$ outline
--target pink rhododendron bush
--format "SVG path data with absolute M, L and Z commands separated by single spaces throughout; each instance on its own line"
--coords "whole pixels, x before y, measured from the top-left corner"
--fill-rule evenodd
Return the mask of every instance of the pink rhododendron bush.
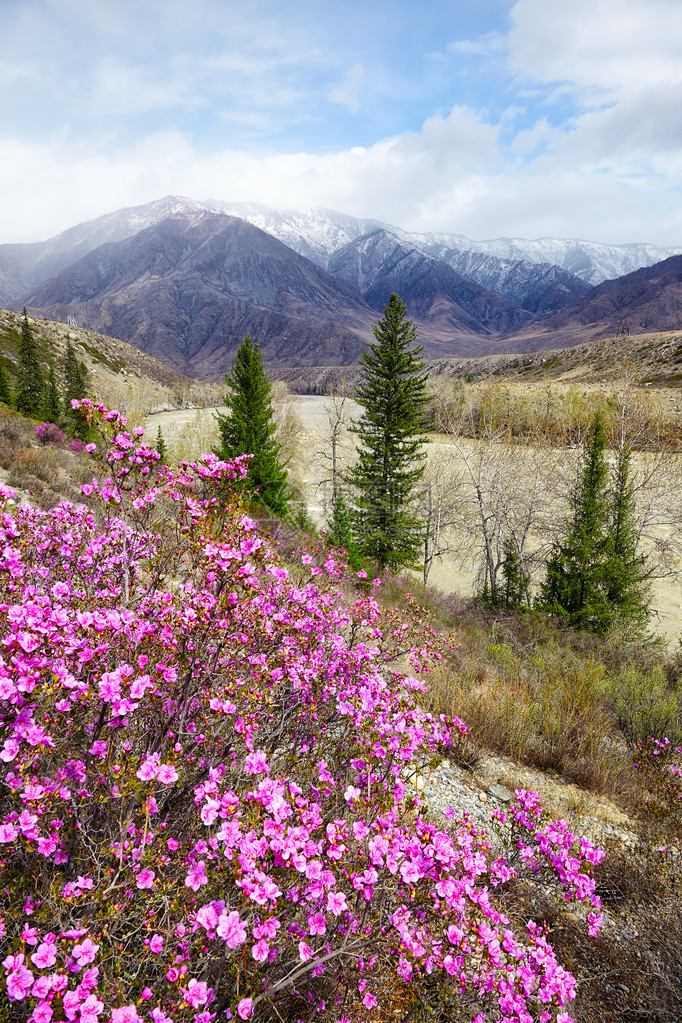
M 590 867 L 602 854 L 558 824 L 545 823 L 534 795 L 522 792 L 500 825 L 510 840 L 502 855 L 467 820 L 434 827 L 409 793 L 409 775 L 438 757 L 465 728 L 461 721 L 435 720 L 417 707 L 422 676 L 436 647 L 411 650 L 412 675 L 398 675 L 390 662 L 405 632 L 387 626 L 373 597 L 363 594 L 345 607 L 338 582 L 345 569 L 330 557 L 293 579 L 249 519 L 229 508 L 229 485 L 246 468 L 209 458 L 171 470 L 138 437 L 127 434 L 123 417 L 85 402 L 80 407 L 107 440 L 93 455 L 93 480 L 83 490 L 99 498 L 98 513 L 65 504 L 49 512 L 7 505 L 8 490 L 2 490 L 0 577 L 2 628 L 0 651 L 0 853 L 2 868 L 0 1017 L 6 1021 L 117 1023 L 225 1020 L 383 1020 L 395 1012 L 438 1019 L 567 1021 L 574 981 L 557 961 L 540 925 L 515 929 L 495 907 L 495 891 L 522 870 L 556 888 L 559 896 L 585 902 L 586 932 L 600 926 Z

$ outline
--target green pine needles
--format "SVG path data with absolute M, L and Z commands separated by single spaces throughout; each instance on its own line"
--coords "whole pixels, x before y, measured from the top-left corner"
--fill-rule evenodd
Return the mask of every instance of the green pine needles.
M 431 396 L 427 394 L 425 386 L 428 375 L 418 357 L 422 350 L 421 346 L 414 347 L 417 334 L 412 322 L 405 319 L 406 307 L 396 294 L 392 294 L 383 316 L 373 328 L 376 342 L 370 344 L 360 360 L 362 375 L 356 398 L 364 410 L 362 417 L 351 429 L 359 438 L 358 460 L 345 479 L 354 490 L 353 530 L 360 553 L 375 559 L 381 567 L 395 569 L 413 564 L 423 541 L 423 524 L 414 513 L 412 505 L 424 471 L 427 411 Z
M 16 392 L 16 403 L 17 411 L 23 415 L 40 419 L 43 405 L 43 392 L 44 380 L 38 352 L 24 306 L 20 340 Z
M 285 516 L 288 512 L 286 467 L 279 458 L 281 448 L 275 437 L 276 429 L 272 405 L 270 382 L 264 371 L 260 349 L 247 334 L 237 352 L 232 372 L 225 377 L 228 390 L 222 398 L 228 413 L 216 415 L 221 437 L 220 446 L 214 450 L 221 459 L 230 459 L 245 454 L 253 455 L 248 466 L 248 474 L 242 485 L 243 490 L 252 499 L 264 505 L 278 515 Z
M 631 451 L 626 445 L 620 450 L 611 488 L 605 455 L 606 441 L 601 415 L 595 414 L 581 462 L 580 474 L 570 500 L 572 512 L 562 541 L 555 545 L 547 565 L 547 577 L 541 593 L 541 602 L 548 608 L 564 615 L 574 627 L 605 633 L 620 621 L 639 633 L 645 628 L 649 614 L 649 602 L 643 558 L 637 554 L 637 538 L 634 491 L 630 476 Z

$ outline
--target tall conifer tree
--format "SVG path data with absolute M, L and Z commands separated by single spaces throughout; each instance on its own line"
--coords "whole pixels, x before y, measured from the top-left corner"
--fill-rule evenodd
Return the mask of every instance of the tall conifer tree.
M 547 566 L 547 578 L 542 591 L 542 599 L 549 607 L 567 615 L 572 623 L 580 628 L 591 628 L 600 631 L 604 622 L 609 616 L 603 585 L 603 564 L 605 559 L 609 513 L 607 490 L 608 471 L 605 456 L 606 440 L 601 416 L 597 413 L 594 418 L 585 450 L 582 457 L 579 476 L 570 499 L 572 516 L 568 523 L 564 540 L 556 545 Z
M 361 420 L 351 428 L 359 437 L 358 461 L 346 477 L 355 492 L 353 519 L 355 536 L 361 553 L 376 559 L 382 567 L 396 568 L 413 563 L 422 541 L 423 524 L 414 514 L 412 503 L 424 471 L 424 452 L 427 406 L 431 399 L 424 388 L 428 374 L 418 357 L 422 350 L 421 346 L 414 347 L 417 335 L 412 322 L 406 319 L 406 307 L 396 294 L 392 294 L 383 316 L 373 328 L 376 342 L 370 344 L 360 360 L 362 375 L 356 399 L 364 410 Z
M 565 614 L 573 625 L 604 633 L 619 621 L 629 623 L 637 632 L 643 629 L 648 618 L 648 597 L 644 559 L 638 555 L 634 491 L 630 475 L 631 451 L 626 444 L 620 451 L 612 486 L 608 487 L 608 470 L 605 457 L 606 441 L 601 417 L 596 414 L 582 460 L 580 474 L 571 499 L 572 515 L 563 541 L 556 545 L 547 566 L 547 577 L 542 592 L 542 600 L 549 608 Z
M 41 413 L 44 421 L 58 424 L 62 422 L 63 412 L 63 403 L 60 395 L 55 373 L 54 367 L 50 362 L 48 377 L 44 385 L 42 406 Z
M 71 404 L 72 400 L 81 400 L 86 397 L 88 376 L 87 370 L 84 364 L 78 361 L 70 339 L 68 339 L 64 360 L 64 413 L 72 433 L 84 439 L 87 433 L 87 425 L 81 415 L 74 411 Z
M 17 379 L 16 408 L 21 414 L 36 418 L 40 416 L 43 398 L 43 375 L 36 346 L 24 306 L 20 340 Z
M 648 573 L 644 565 L 644 559 L 637 551 L 638 543 L 634 487 L 631 477 L 631 450 L 626 443 L 619 452 L 611 494 L 611 518 L 606 550 L 606 559 L 604 567 L 604 582 L 606 594 L 615 616 L 627 621 L 638 631 L 644 630 L 649 617 L 649 594 L 647 586 Z
M 351 513 L 342 491 L 338 489 L 331 506 L 332 515 L 328 523 L 328 539 L 330 544 L 345 549 L 350 567 L 356 570 L 361 569 L 363 561 L 353 535 Z
M 216 415 L 220 432 L 221 442 L 215 453 L 225 460 L 244 454 L 253 454 L 248 464 L 248 473 L 243 485 L 245 491 L 279 515 L 284 516 L 288 510 L 286 490 L 287 471 L 279 456 L 281 448 L 275 438 L 276 430 L 272 405 L 270 382 L 264 371 L 260 349 L 247 334 L 237 352 L 232 372 L 224 377 L 228 388 L 223 400 L 228 413 Z

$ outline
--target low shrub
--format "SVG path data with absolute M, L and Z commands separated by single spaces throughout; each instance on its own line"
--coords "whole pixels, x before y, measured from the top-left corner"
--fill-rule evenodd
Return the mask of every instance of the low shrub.
M 64 446 L 66 442 L 67 438 L 63 430 L 56 424 L 49 422 L 42 422 L 34 431 L 36 436 L 41 444 L 48 445 Z
M 566 1023 L 575 981 L 557 960 L 540 923 L 515 928 L 490 893 L 529 874 L 542 877 L 544 890 L 585 905 L 591 935 L 602 923 L 590 873 L 603 853 L 558 824 L 545 822 L 535 794 L 522 792 L 500 821 L 512 829 L 505 852 L 493 856 L 487 839 L 465 819 L 441 830 L 428 822 L 417 799 L 406 800 L 404 777 L 418 764 L 434 762 L 466 726 L 419 710 L 424 672 L 441 657 L 437 637 L 410 643 L 412 621 L 381 611 L 371 589 L 344 605 L 337 589 L 341 565 L 308 557 L 300 578 L 292 577 L 249 517 L 222 504 L 228 483 L 244 469 L 210 458 L 172 470 L 126 432 L 123 417 L 83 402 L 87 414 L 111 439 L 106 466 L 82 489 L 100 504 L 98 516 L 68 503 L 46 513 L 26 506 L 0 516 L 0 597 L 4 610 L 0 672 L 0 835 L 3 896 L 0 943 L 4 973 L 0 1010 L 7 1023 L 56 1019 L 209 1023 L 215 1018 L 386 1020 L 396 1013 L 441 1020 L 494 1014 Z M 396 671 L 397 657 L 409 662 L 409 672 Z

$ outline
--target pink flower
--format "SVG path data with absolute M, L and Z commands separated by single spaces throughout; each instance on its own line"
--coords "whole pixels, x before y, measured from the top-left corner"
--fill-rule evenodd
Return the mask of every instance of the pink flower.
M 158 758 L 158 753 L 145 761 L 136 773 L 136 777 L 143 781 L 153 780 L 157 776 L 158 770 L 158 766 L 157 762 Z
M 217 927 L 219 919 L 218 913 L 212 904 L 203 905 L 197 912 L 196 917 L 196 922 L 206 930 L 211 931 Z
M 335 892 L 329 892 L 327 900 L 327 910 L 337 917 L 347 909 L 346 897 L 343 893 Z
M 111 1010 L 111 1023 L 144 1023 L 138 1014 L 135 1005 L 131 1005 L 115 1008 Z
M 247 774 L 268 773 L 267 756 L 264 750 L 257 750 L 246 755 L 244 769 Z
M 254 960 L 258 962 L 264 962 L 268 957 L 270 947 L 268 942 L 261 938 L 251 949 L 251 954 Z
M 374 995 L 373 996 L 370 992 L 366 992 L 363 998 L 363 1003 L 366 1008 L 371 1009 L 377 1006 L 378 1002 Z
M 308 918 L 309 932 L 312 936 L 326 933 L 326 921 L 324 916 L 320 911 Z
M 298 945 L 299 953 L 299 957 L 303 962 L 307 962 L 314 954 L 313 950 L 305 941 L 301 940 Z
M 185 885 L 194 891 L 198 891 L 200 887 L 208 883 L 208 878 L 205 872 L 205 864 L 201 860 L 196 866 L 190 869 L 185 879 Z
M 139 872 L 136 881 L 136 887 L 141 890 L 146 889 L 151 889 L 153 885 L 155 877 L 155 872 L 152 870 L 144 869 Z
M 237 1007 L 237 1013 L 241 1020 L 247 1020 L 253 1013 L 253 1000 L 249 997 L 240 1000 Z
M 197 1008 L 207 1003 L 209 997 L 213 995 L 213 990 L 208 988 L 206 983 L 192 978 L 189 982 L 187 988 L 180 988 L 188 1004 L 193 1008 Z
M 95 994 L 90 994 L 80 1006 L 80 1014 L 79 1023 L 98 1023 L 98 1017 L 104 1008 L 103 1002 L 98 999 Z
M 52 967 L 56 961 L 56 948 L 54 944 L 48 944 L 43 942 L 38 947 L 36 951 L 31 956 L 31 960 L 38 969 L 47 969 Z
M 228 915 L 220 914 L 217 930 L 218 936 L 222 938 L 230 948 L 235 948 L 246 941 L 246 926 L 241 920 L 239 914 L 235 911 L 231 911 Z
M 73 950 L 73 954 L 79 966 L 82 967 L 94 961 L 100 946 L 92 941 L 90 938 L 86 938 L 83 942 L 74 946 Z
M 35 1006 L 32 1015 L 28 1018 L 34 1023 L 49 1023 L 53 1015 L 53 1011 L 50 1005 L 46 1001 L 42 1001 Z M 81 1020 L 83 1020 L 83 1016 L 81 1016 Z
M 178 772 L 172 765 L 162 764 L 158 768 L 157 775 L 156 773 L 157 780 L 164 784 L 169 785 L 178 780 Z
M 22 965 L 19 965 L 17 969 L 11 971 L 7 978 L 7 993 L 11 1001 L 21 1001 L 25 999 L 30 992 L 34 979 L 32 973 Z
M 160 954 L 163 948 L 164 940 L 159 934 L 154 934 L 150 940 L 150 949 L 153 954 Z

